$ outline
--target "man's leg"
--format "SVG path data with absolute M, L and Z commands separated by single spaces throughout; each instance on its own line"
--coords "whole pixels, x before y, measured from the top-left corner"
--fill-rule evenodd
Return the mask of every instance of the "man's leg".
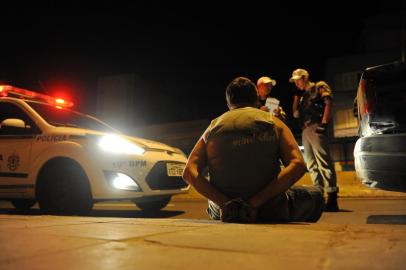
M 291 221 L 288 197 L 285 192 L 282 194 L 269 200 L 258 208 L 258 214 L 257 218 L 258 222 L 289 222 Z
M 289 203 L 290 217 L 291 221 L 295 221 L 298 222 L 302 221 L 307 222 L 316 222 L 320 218 L 324 208 L 324 203 L 323 192 L 320 188 L 315 186 L 311 187 L 298 186 L 294 186 L 289 189 L 286 193 L 288 198 Z
M 314 155 L 312 142 L 314 141 L 314 136 L 312 128 L 312 126 L 309 126 L 304 129 L 302 133 L 302 143 L 304 147 L 304 157 L 306 164 L 308 170 L 312 180 L 314 186 L 317 186 L 323 189 L 325 184 L 322 176 L 319 170 L 319 168 L 316 160 Z
M 258 222 L 316 222 L 321 216 L 324 206 L 323 191 L 318 187 L 310 186 L 312 187 L 304 187 L 296 186 L 289 189 L 284 193 L 268 201 L 263 205 L 259 207 L 258 218 Z
M 328 197 L 325 211 L 330 211 L 335 212 L 339 210 L 337 199 L 337 195 L 339 190 L 337 186 L 337 181 L 336 174 L 333 161 L 332 161 L 329 149 L 329 143 L 327 135 L 315 133 L 315 129 L 312 137 L 311 135 L 311 144 L 312 142 L 314 156 L 316 160 L 319 171 L 324 181 L 328 183 L 326 190 Z

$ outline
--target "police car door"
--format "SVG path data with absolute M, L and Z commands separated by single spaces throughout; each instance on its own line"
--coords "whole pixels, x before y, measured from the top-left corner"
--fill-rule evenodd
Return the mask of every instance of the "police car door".
M 17 105 L 10 102 L 0 102 L 0 195 L 6 196 L 17 196 L 21 195 L 29 189 L 33 189 L 34 187 L 33 183 L 28 183 L 29 175 L 29 165 L 32 143 L 36 134 L 40 133 L 39 129 L 23 109 Z

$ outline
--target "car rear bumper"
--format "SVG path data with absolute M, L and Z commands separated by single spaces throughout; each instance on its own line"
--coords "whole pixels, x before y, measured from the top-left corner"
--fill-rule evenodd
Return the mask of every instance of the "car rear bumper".
M 356 173 L 363 183 L 370 187 L 374 187 L 389 190 L 406 192 L 406 134 L 391 134 L 390 136 L 384 135 L 362 138 L 357 141 L 354 150 L 354 160 Z

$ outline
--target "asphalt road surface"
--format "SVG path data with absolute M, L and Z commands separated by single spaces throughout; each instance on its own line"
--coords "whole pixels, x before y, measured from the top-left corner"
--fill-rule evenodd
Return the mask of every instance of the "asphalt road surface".
M 387 198 L 377 197 L 379 198 L 340 198 L 339 202 L 341 210 L 335 213 L 323 213 L 322 217 L 319 222 L 334 224 L 401 224 L 406 225 L 406 195 L 405 197 Z M 90 215 L 96 217 L 113 217 L 136 218 L 168 218 L 209 220 L 205 211 L 207 205 L 206 201 L 198 199 L 187 200 L 183 199 L 177 199 L 175 196 L 164 210 L 153 213 L 147 213 L 140 210 L 130 201 L 116 202 L 106 202 L 96 204 Z M 37 205 L 28 211 L 18 211 L 8 202 L 4 201 L 0 201 L 0 214 L 21 215 L 40 215 L 42 214 Z

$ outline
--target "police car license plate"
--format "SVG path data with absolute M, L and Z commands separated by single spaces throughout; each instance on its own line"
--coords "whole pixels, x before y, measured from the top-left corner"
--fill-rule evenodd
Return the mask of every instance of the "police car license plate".
M 179 163 L 166 163 L 167 173 L 168 176 L 182 176 L 183 171 L 185 166 L 185 164 Z

